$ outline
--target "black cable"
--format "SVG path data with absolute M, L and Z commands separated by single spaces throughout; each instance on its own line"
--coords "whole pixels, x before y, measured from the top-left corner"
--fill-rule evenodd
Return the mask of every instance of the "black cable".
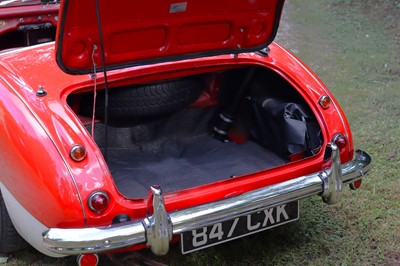
M 95 0 L 97 22 L 99 35 L 99 39 L 101 51 L 101 55 L 103 68 L 104 79 L 105 85 L 105 111 L 104 116 L 105 130 L 104 135 L 105 133 L 105 140 L 104 157 L 107 162 L 108 154 L 108 83 L 106 66 L 105 55 L 102 30 L 100 16 L 99 5 L 98 0 Z
M 228 136 L 229 131 L 232 126 L 234 122 L 235 116 L 238 110 L 247 90 L 256 70 L 256 66 L 251 66 L 247 72 L 239 87 L 231 89 L 229 95 L 225 95 L 229 100 L 222 108 L 221 112 L 219 114 L 214 126 L 212 135 L 217 139 L 224 142 L 227 142 Z

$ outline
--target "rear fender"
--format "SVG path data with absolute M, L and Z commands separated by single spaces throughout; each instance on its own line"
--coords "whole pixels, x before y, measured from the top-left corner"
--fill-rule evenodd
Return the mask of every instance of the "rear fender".
M 2 80 L 0 76 L 0 174 L 0 181 L 2 185 L 21 207 L 35 219 L 46 227 L 56 226 L 65 227 L 85 226 L 85 217 L 79 192 L 68 165 L 61 156 L 51 137 L 32 111 L 12 88 L 6 83 L 1 83 Z M 23 227 L 19 219 L 14 219 L 15 228 Z

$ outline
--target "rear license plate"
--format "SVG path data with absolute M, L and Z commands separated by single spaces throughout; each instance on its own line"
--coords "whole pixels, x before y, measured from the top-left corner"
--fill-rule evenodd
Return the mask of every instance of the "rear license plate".
M 223 243 L 232 240 L 252 234 L 294 221 L 299 218 L 299 201 L 295 201 L 286 204 L 261 210 L 250 214 L 238 217 L 231 220 L 221 222 L 211 225 L 181 233 L 181 249 L 183 254 L 189 253 L 198 250 Z

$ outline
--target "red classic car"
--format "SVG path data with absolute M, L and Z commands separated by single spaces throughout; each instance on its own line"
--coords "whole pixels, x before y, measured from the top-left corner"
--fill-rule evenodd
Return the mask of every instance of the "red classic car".
M 58 17 L 59 1 L 31 0 L 0 0 L 0 50 L 17 47 L 21 47 L 52 41 L 54 41 Z
M 362 179 L 371 167 L 371 156 L 360 150 L 354 150 L 351 130 L 343 112 L 331 93 L 312 71 L 286 49 L 273 41 L 278 27 L 284 0 L 188 1 L 121 1 L 117 2 L 61 0 L 56 42 L 0 52 L 0 190 L 0 253 L 12 253 L 24 246 L 25 241 L 41 252 L 52 257 L 78 255 L 80 265 L 96 265 L 99 253 L 135 250 L 148 247 L 157 255 L 167 254 L 171 243 L 180 242 L 183 253 L 188 253 L 299 219 L 299 199 L 317 195 L 327 204 L 337 204 L 344 184 L 358 189 Z

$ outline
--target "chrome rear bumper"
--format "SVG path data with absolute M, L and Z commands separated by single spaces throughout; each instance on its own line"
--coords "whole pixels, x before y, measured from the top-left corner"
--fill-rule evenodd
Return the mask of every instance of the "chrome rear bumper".
M 353 182 L 363 177 L 371 168 L 371 157 L 363 151 L 357 151 L 354 160 L 348 163 L 341 165 L 338 148 L 333 144 L 328 144 L 325 155 L 325 164 L 327 169 L 317 173 L 296 178 L 280 183 L 245 193 L 237 196 L 198 206 L 167 213 L 160 188 L 155 186 L 150 188 L 148 214 L 147 218 L 126 223 L 94 228 L 66 229 L 52 228 L 43 233 L 43 243 L 45 247 L 54 252 L 66 255 L 89 253 L 98 253 L 143 243 L 149 246 L 156 255 L 163 255 L 167 253 L 172 235 L 230 219 L 253 212 L 257 210 L 283 204 L 313 195 L 320 195 L 327 204 L 335 204 L 339 199 L 343 184 Z

